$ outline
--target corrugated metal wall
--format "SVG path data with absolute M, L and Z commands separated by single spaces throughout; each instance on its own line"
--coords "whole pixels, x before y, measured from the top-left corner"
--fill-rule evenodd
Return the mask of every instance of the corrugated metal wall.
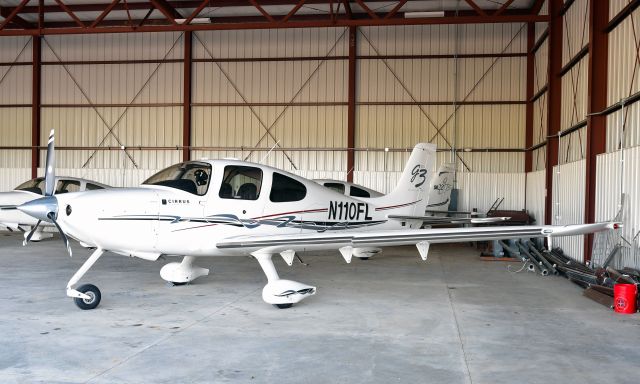
M 628 242 L 620 257 L 616 258 L 614 266 L 628 266 L 640 268 L 640 244 L 635 237 L 640 229 L 640 177 L 638 177 L 638 167 L 640 163 L 640 103 L 636 102 L 629 105 L 624 104 L 626 99 L 640 91 L 640 66 L 637 48 L 640 37 L 640 10 L 636 10 L 609 33 L 608 76 L 607 105 L 612 106 L 618 103 L 624 103 L 623 107 L 607 116 L 606 153 L 597 157 L 596 202 L 596 220 L 610 220 L 615 217 L 620 208 L 621 194 L 625 194 L 625 208 L 623 216 L 624 227 L 622 233 Z M 610 19 L 614 18 L 630 2 L 625 0 L 610 0 Z M 602 264 L 604 256 L 600 254 L 594 254 L 594 262 Z
M 640 242 L 638 234 L 640 230 L 640 189 L 637 166 L 640 162 L 640 147 L 636 146 L 627 150 L 608 153 L 598 156 L 597 165 L 596 220 L 602 221 L 614 219 L 621 207 L 621 192 L 625 194 L 625 201 L 623 215 L 624 226 L 621 233 L 630 244 L 626 243 L 622 253 L 615 260 L 615 266 L 623 266 L 640 267 Z M 598 254 L 594 261 L 601 265 L 604 260 L 603 255 Z
M 459 209 L 466 210 L 471 210 L 476 207 L 479 212 L 486 212 L 497 199 L 505 198 L 499 208 L 509 210 L 517 210 L 524 209 L 525 205 L 525 198 L 524 194 L 525 186 L 525 173 L 460 173 L 458 176 L 458 186 L 460 190 L 458 205 Z
M 346 153 L 338 151 L 313 151 L 313 148 L 347 148 L 346 124 L 347 112 L 347 60 L 343 58 L 348 54 L 348 30 L 344 28 L 255 31 L 221 31 L 197 32 L 194 36 L 193 125 L 192 142 L 193 146 L 224 147 L 272 148 L 277 142 L 280 147 L 311 149 L 302 151 L 274 151 L 265 159 L 266 151 L 195 151 L 193 158 L 205 157 L 214 158 L 229 156 L 261 162 L 296 172 L 304 176 L 327 177 L 346 177 Z M 243 59 L 269 58 L 290 57 L 298 58 L 313 57 L 323 59 L 287 61 L 239 61 Z M 266 106 L 229 106 L 230 103 L 279 104 Z M 236 62 L 224 62 L 219 59 L 240 59 Z M 330 105 L 299 105 L 304 103 L 313 104 L 325 103 Z
M 546 173 L 544 169 L 538 171 L 526 173 L 526 197 L 525 206 L 527 211 L 535 220 L 536 224 L 544 224 L 545 201 L 546 187 Z
M 640 10 L 636 10 L 613 30 L 609 34 L 609 44 L 608 99 L 608 104 L 612 105 L 622 101 L 640 91 L 640 65 L 637 60 L 637 43 L 640 38 Z M 624 146 L 629 147 L 640 145 L 640 106 L 636 103 L 625 108 L 624 113 L 620 110 L 607 116 L 607 151 L 613 151 L 619 148 L 621 131 L 624 118 Z
M 579 224 L 584 223 L 584 215 L 586 160 L 572 162 L 553 167 L 553 189 L 552 193 L 553 211 L 552 224 L 556 225 L 573 224 Z M 584 236 L 572 236 L 559 238 L 553 240 L 553 247 L 558 246 L 562 248 L 565 254 L 580 262 L 584 261 Z
M 586 126 L 559 138 L 559 164 L 562 164 L 580 160 L 585 158 L 586 152 Z
M 145 146 L 160 147 L 181 145 L 182 130 L 182 70 L 183 40 L 182 33 L 142 33 L 60 36 L 44 36 L 42 44 L 42 128 L 41 145 L 46 145 L 49 128 L 57 129 L 57 146 L 100 146 L 130 147 Z M 57 164 L 59 168 L 125 169 L 135 175 L 141 170 L 158 169 L 179 161 L 179 151 L 141 151 L 129 150 L 126 154 L 121 151 L 86 150 L 82 151 L 58 151 Z M 81 61 L 102 61 L 145 60 L 151 62 L 118 64 L 86 64 Z M 173 59 L 179 62 L 153 62 Z M 44 150 L 40 156 L 43 165 L 45 156 Z
M 0 39 L 0 62 L 8 63 L 0 67 L 0 146 L 31 146 L 31 96 L 32 72 L 30 62 L 32 58 L 31 37 L 8 37 Z M 18 183 L 18 175 L 22 175 L 25 170 L 30 174 L 31 155 L 29 150 L 2 150 L 0 154 L 0 185 L 15 187 Z
M 525 106 L 521 104 L 497 105 L 458 105 L 456 115 L 452 101 L 525 101 L 526 57 L 480 58 L 457 58 L 450 57 L 443 58 L 397 59 L 388 57 L 393 55 L 461 55 L 484 53 L 526 53 L 526 32 L 523 24 L 488 25 L 379 27 L 360 28 L 358 36 L 358 55 L 370 57 L 359 61 L 357 101 L 364 104 L 357 107 L 356 147 L 410 147 L 418 141 L 433 141 L 441 148 L 524 148 L 524 120 Z M 520 153 L 508 153 L 498 157 L 491 154 L 464 153 L 458 156 L 458 169 L 473 172 L 521 172 L 524 167 L 524 155 Z M 401 154 L 393 154 L 391 160 L 382 152 L 356 154 L 356 169 L 382 171 L 384 166 L 400 172 L 404 164 Z M 402 134 L 398 135 L 398 127 L 402 127 Z
M 525 146 L 526 24 L 507 24 L 358 28 L 356 148 L 409 148 L 421 141 L 433 141 L 441 148 L 456 147 L 460 180 L 473 192 L 504 181 L 510 187 L 482 195 L 469 193 L 463 200 L 474 207 L 488 207 L 496 194 L 506 195 L 509 208 L 523 209 L 524 178 L 512 175 L 524 171 L 524 152 L 463 152 L 464 148 L 521 149 Z M 194 32 L 193 37 L 192 146 L 216 149 L 192 151 L 192 158 L 237 157 L 280 167 L 307 177 L 346 178 L 348 31 L 345 27 L 316 29 Z M 182 150 L 136 150 L 136 146 L 174 148 L 182 144 L 184 34 L 180 33 L 119 34 L 47 36 L 42 39 L 42 124 L 41 145 L 45 145 L 49 129 L 56 128 L 58 147 L 125 147 L 125 150 L 58 150 L 57 163 L 60 172 L 87 177 L 118 186 L 136 185 L 153 171 L 181 160 Z M 356 182 L 385 191 L 396 176 L 404 167 L 408 152 L 357 151 L 354 175 Z M 30 145 L 30 107 L 21 113 L 2 107 L 2 130 L 14 121 L 18 137 L 2 136 L 7 145 Z M 27 39 L 3 39 L 2 60 L 9 61 L 27 43 L 21 61 L 30 61 L 31 49 Z M 21 66 L 24 98 L 0 87 L 0 97 L 30 105 L 30 66 Z M 0 168 L 30 167 L 30 151 L 22 151 L 22 157 L 1 151 Z M 452 57 L 452 55 L 512 54 L 504 57 Z M 450 152 L 438 154 L 438 164 L 451 159 Z M 266 153 L 274 146 L 298 149 Z M 1 183 L 3 189 L 15 186 L 13 180 Z M 455 99 L 472 105 L 453 105 Z M 398 59 L 397 55 L 420 57 Z

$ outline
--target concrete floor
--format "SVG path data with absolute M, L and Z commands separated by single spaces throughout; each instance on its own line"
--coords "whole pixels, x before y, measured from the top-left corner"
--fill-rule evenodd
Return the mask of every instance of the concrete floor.
M 297 263 L 288 268 L 279 257 L 275 265 L 286 278 L 318 286 L 317 294 L 289 310 L 279 310 L 261 301 L 261 290 L 266 281 L 256 261 L 248 258 L 224 258 L 200 260 L 199 264 L 212 269 L 212 274 L 188 286 L 168 287 L 158 276 L 163 262 L 156 263 L 106 254 L 81 281 L 95 283 L 103 292 L 102 304 L 94 311 L 80 311 L 64 293 L 66 283 L 90 252 L 74 246 L 74 258 L 67 257 L 58 238 L 22 248 L 20 235 L 0 233 L 0 263 L 4 277 L 0 282 L 0 383 L 469 383 L 636 383 L 640 358 L 640 317 L 619 315 L 580 295 L 582 290 L 563 278 L 509 273 L 505 262 L 480 262 L 474 249 L 462 246 L 433 246 L 428 263 L 421 262 L 414 247 L 389 248 L 379 257 L 346 265 L 337 252 L 304 256 L 307 267 Z

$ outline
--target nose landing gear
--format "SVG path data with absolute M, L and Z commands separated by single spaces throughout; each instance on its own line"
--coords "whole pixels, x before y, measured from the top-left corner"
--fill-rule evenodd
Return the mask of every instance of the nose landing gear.
M 72 288 L 84 275 L 102 255 L 104 251 L 98 247 L 92 254 L 72 277 L 67 285 L 67 296 L 74 298 L 74 302 L 80 309 L 87 310 L 93 309 L 97 307 L 101 300 L 101 292 L 95 285 L 89 284 L 82 285 L 76 289 Z

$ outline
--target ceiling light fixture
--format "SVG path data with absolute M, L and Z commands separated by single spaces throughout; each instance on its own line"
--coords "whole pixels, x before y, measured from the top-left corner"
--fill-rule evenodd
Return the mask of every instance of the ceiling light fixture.
M 446 12 L 442 11 L 425 11 L 423 12 L 405 12 L 404 15 L 405 18 L 421 18 L 440 17 L 444 17 Z

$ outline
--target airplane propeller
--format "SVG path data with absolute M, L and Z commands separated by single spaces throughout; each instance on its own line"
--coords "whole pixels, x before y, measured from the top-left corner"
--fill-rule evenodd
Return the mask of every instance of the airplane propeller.
M 57 222 L 58 202 L 54 195 L 55 191 L 55 157 L 54 130 L 52 129 L 49 137 L 47 151 L 45 175 L 45 184 L 44 197 L 28 202 L 17 207 L 17 209 L 38 219 L 37 223 L 29 233 L 23 242 L 23 246 L 26 246 L 43 220 L 54 224 L 59 232 L 70 256 L 72 256 L 72 252 L 68 238 Z

